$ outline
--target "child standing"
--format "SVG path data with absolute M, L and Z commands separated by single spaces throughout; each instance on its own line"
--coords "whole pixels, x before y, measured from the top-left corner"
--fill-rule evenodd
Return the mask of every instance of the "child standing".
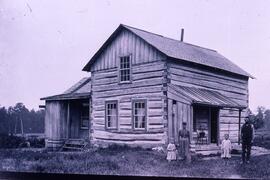
M 167 147 L 167 158 L 166 158 L 168 161 L 169 162 L 173 160 L 176 160 L 176 148 L 175 144 L 171 143 L 169 143 Z
M 225 139 L 222 141 L 221 148 L 222 152 L 221 154 L 221 158 L 222 158 L 226 159 L 231 158 L 231 148 L 232 150 L 231 141 L 229 139 L 229 135 L 227 134 L 224 135 Z

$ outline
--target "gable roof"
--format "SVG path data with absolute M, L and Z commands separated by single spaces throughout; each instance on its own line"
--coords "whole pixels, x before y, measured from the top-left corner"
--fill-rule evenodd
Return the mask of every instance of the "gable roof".
M 48 97 L 41 98 L 41 100 L 60 100 L 75 99 L 79 99 L 86 98 L 90 97 L 91 89 L 91 78 L 87 77 L 86 77 L 84 78 L 83 78 L 61 94 L 56 95 L 52 96 L 48 96 Z
M 209 49 L 176 40 L 146 31 L 125 25 L 121 24 L 119 26 L 95 54 L 85 66 L 83 69 L 85 71 L 90 71 L 90 67 L 102 52 L 107 46 L 118 34 L 121 30 L 125 29 L 131 32 L 136 35 L 155 48 L 160 52 L 168 57 L 169 57 L 194 63 L 204 65 L 210 67 L 217 68 L 229 72 L 241 75 L 248 77 L 254 78 L 254 77 L 229 60 L 214 50 Z

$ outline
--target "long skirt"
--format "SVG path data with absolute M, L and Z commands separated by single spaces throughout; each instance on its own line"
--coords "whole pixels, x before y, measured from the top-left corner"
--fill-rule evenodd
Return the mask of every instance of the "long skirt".
M 189 142 L 188 138 L 181 138 L 179 142 L 179 155 L 180 157 L 185 159 L 189 161 L 190 161 L 190 157 L 189 146 Z

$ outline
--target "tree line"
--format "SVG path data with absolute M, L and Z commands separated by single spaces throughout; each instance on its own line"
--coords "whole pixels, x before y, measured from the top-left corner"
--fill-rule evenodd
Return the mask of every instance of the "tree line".
M 248 115 L 250 120 L 254 126 L 255 129 L 264 128 L 269 129 L 270 131 L 270 109 L 266 109 L 266 108 L 262 106 L 258 106 L 256 111 L 254 114 L 249 108 L 248 111 Z
M 31 110 L 27 109 L 23 103 L 18 103 L 14 106 L 11 106 L 7 108 L 3 107 L 0 106 L 0 134 L 14 135 L 16 134 L 37 133 L 44 133 L 44 129 L 45 111 L 44 109 L 37 110 L 37 111 L 33 109 Z

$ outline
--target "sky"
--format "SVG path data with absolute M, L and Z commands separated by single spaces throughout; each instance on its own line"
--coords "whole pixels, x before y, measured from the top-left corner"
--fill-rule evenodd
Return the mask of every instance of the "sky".
M 45 103 L 39 98 L 61 93 L 67 89 L 82 78 L 89 76 L 89 73 L 81 71 L 83 67 L 117 27 L 121 23 L 180 40 L 181 28 L 185 29 L 184 41 L 190 43 L 217 50 L 220 53 L 257 78 L 249 80 L 249 106 L 254 112 L 257 106 L 264 106 L 270 109 L 270 10 L 270 1 L 263 0 L 251 1 L 219 0 L 221 1 L 209 0 L 112 0 L 5 0 L 0 0 L 0 106 L 12 106 L 21 101 L 30 109 L 36 109 Z

